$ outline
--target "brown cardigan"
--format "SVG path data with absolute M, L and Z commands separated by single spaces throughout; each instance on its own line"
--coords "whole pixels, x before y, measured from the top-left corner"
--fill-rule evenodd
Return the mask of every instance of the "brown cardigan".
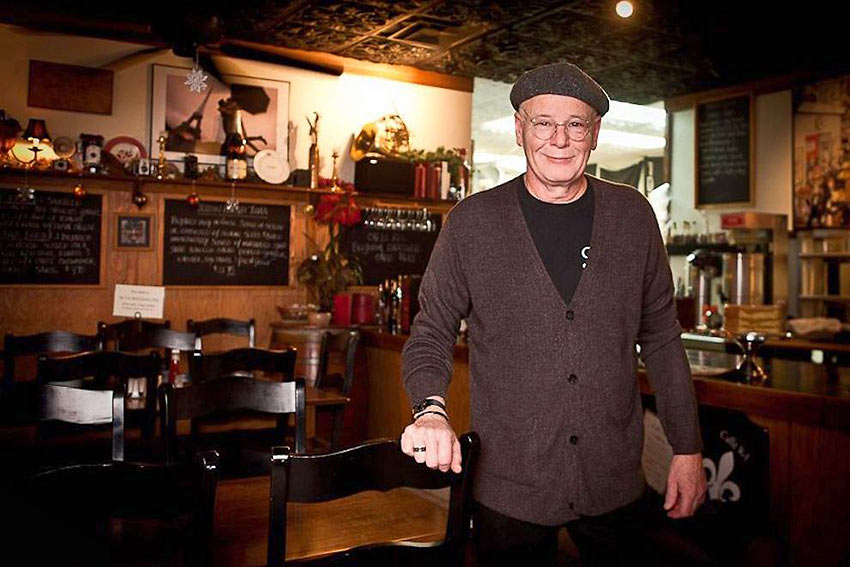
M 482 446 L 474 496 L 484 505 L 514 518 L 551 526 L 585 515 L 599 515 L 638 498 L 644 485 L 641 463 L 643 435 L 635 343 L 640 345 L 664 429 L 676 453 L 696 453 L 702 450 L 692 381 L 675 314 L 671 273 L 657 223 L 647 200 L 634 189 L 589 177 L 596 199 L 589 260 L 570 303 L 566 305 L 546 272 L 521 212 L 518 191 L 525 190 L 522 177 L 463 200 L 450 213 L 435 246 L 420 288 L 420 309 L 403 352 L 404 382 L 411 400 L 445 394 L 452 370 L 452 351 L 459 319 L 467 318 L 470 346 L 471 427 L 481 436 Z

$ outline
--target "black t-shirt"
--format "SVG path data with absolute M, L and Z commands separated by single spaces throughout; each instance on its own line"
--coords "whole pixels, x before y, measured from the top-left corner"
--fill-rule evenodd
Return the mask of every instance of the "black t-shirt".
M 587 190 L 579 199 L 570 203 L 557 204 L 540 201 L 529 193 L 527 189 L 520 192 L 520 202 L 525 220 L 541 258 L 549 274 L 565 303 L 569 303 L 578 284 L 582 271 L 589 261 L 594 209 L 594 196 L 592 187 L 588 184 Z

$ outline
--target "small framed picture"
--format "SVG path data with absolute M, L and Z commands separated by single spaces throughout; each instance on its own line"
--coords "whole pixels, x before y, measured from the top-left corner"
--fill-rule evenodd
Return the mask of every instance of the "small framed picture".
M 115 213 L 115 228 L 116 234 L 115 247 L 119 249 L 134 250 L 152 250 L 152 235 L 153 215 L 140 213 Z

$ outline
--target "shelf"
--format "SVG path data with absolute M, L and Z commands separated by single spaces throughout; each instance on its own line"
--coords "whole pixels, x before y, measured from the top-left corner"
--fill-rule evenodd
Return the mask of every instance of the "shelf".
M 817 300 L 822 301 L 845 302 L 850 302 L 850 296 L 826 295 L 799 295 L 799 299 L 804 300 Z
M 799 253 L 799 259 L 833 259 L 837 260 L 844 259 L 850 260 L 850 251 L 845 252 L 823 252 Z
M 687 255 L 698 249 L 712 251 L 722 253 L 728 252 L 735 253 L 742 251 L 739 247 L 726 243 L 672 243 L 666 245 L 666 248 L 668 256 L 679 255 Z
M 192 192 L 198 192 L 202 199 L 206 196 L 220 197 L 229 193 L 233 184 L 236 192 L 244 195 L 250 192 L 288 199 L 316 202 L 320 196 L 333 194 L 329 188 L 312 189 L 305 187 L 269 184 L 261 181 L 239 181 L 234 184 L 229 181 L 219 180 L 208 181 L 202 180 L 194 181 L 182 178 L 160 180 L 150 176 L 121 176 L 59 172 L 51 170 L 41 171 L 31 171 L 27 177 L 25 170 L 7 168 L 0 170 L 0 187 L 6 183 L 19 184 L 22 177 L 28 179 L 28 183 L 37 189 L 49 186 L 61 185 L 69 188 L 82 181 L 88 188 L 138 187 L 145 192 L 174 193 L 188 194 Z M 361 206 L 374 206 L 378 204 L 391 207 L 399 204 L 403 208 L 427 208 L 435 213 L 444 214 L 457 204 L 457 201 L 415 198 L 411 196 L 398 194 L 364 193 L 354 193 L 355 201 Z

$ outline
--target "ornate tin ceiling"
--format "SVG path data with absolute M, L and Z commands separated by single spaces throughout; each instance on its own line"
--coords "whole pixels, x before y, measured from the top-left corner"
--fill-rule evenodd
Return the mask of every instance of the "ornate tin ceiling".
M 210 0 L 179 5 L 192 13 L 211 13 L 220 16 L 224 37 L 277 46 L 324 52 L 381 63 L 398 64 L 455 75 L 482 77 L 510 83 L 524 70 L 553 61 L 573 61 L 598 80 L 614 99 L 642 103 L 764 77 L 800 72 L 828 72 L 847 69 L 844 41 L 847 8 L 834 5 L 827 11 L 798 7 L 781 12 L 760 2 L 647 0 L 634 0 L 636 14 L 626 21 L 614 15 L 614 0 L 515 0 L 497 1 L 475 0 L 244 0 L 240 2 Z M 74 14 L 78 29 L 86 28 L 80 21 L 93 13 L 102 22 L 129 24 L 142 25 L 154 30 L 183 17 L 171 3 L 109 4 L 92 11 L 92 4 L 78 0 L 44 1 L 38 4 L 38 17 L 29 12 L 27 22 L 43 15 L 56 14 Z M 10 11 L 0 19 L 20 23 L 23 5 L 8 4 Z

